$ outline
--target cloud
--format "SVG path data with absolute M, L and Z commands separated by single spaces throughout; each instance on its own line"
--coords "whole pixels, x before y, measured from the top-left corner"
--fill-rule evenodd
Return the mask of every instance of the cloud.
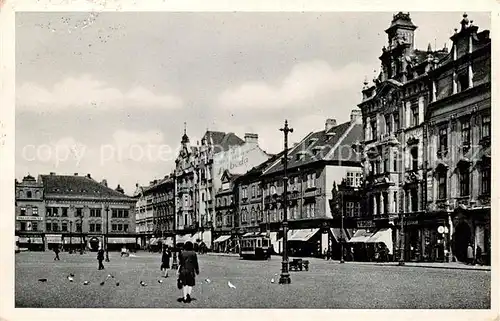
M 148 108 L 181 108 L 184 102 L 178 97 L 171 95 L 159 95 L 154 93 L 148 89 L 140 86 L 135 86 L 124 92 L 88 75 L 83 75 L 77 78 L 69 77 L 54 85 L 49 89 L 43 87 L 36 83 L 26 82 L 16 88 L 16 105 L 20 108 L 38 111 L 51 111 L 78 108 L 116 109 L 129 107 Z
M 351 63 L 335 71 L 327 62 L 318 60 L 297 64 L 293 67 L 288 75 L 278 87 L 265 82 L 246 82 L 235 88 L 228 89 L 221 94 L 219 98 L 219 103 L 221 107 L 230 109 L 235 108 L 261 108 L 263 109 L 274 108 L 278 109 L 309 102 L 310 103 L 324 95 L 330 94 L 334 92 L 340 93 L 344 90 L 351 89 L 355 86 L 360 87 L 365 74 L 370 69 L 358 63 Z

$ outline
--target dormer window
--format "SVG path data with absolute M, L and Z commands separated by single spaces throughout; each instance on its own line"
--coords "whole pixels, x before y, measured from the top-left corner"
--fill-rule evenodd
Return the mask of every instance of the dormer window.
M 311 138 L 309 141 L 309 145 L 311 145 L 315 143 L 318 139 L 316 138 Z

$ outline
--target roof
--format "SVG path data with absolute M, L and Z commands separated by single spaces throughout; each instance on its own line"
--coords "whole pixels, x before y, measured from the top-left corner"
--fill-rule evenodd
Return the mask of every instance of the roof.
M 46 196 L 83 197 L 81 198 L 90 197 L 110 198 L 134 201 L 131 197 L 118 192 L 92 179 L 85 176 L 53 175 L 41 175 L 42 180 Z
M 244 174 L 237 178 L 241 181 L 242 180 L 243 180 L 252 178 L 256 176 L 260 176 L 263 172 L 271 166 L 279 159 L 283 156 L 284 152 L 285 151 L 282 151 L 277 154 L 272 155 L 269 159 L 256 166 L 255 166 Z
M 359 154 L 355 153 L 351 146 L 355 143 L 362 140 L 363 129 L 361 124 L 347 122 L 334 127 L 327 131 L 323 130 L 309 134 L 297 145 L 290 149 L 288 157 L 288 169 L 295 168 L 321 161 L 332 161 L 355 162 L 360 162 Z M 281 161 L 276 161 L 270 168 L 266 170 L 264 174 L 270 174 L 283 171 L 284 167 Z M 297 158 L 300 153 L 302 158 Z
M 216 149 L 216 152 L 225 151 L 229 150 L 233 146 L 241 146 L 246 142 L 233 133 L 228 133 L 217 131 L 207 131 L 201 140 L 205 140 L 209 144 L 213 145 Z

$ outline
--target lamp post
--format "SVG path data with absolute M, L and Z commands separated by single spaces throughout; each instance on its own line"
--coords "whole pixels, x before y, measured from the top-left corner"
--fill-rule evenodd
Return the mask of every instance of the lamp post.
M 82 211 L 80 214 L 80 255 L 83 255 L 83 223 L 83 208 Z
M 178 268 L 177 258 L 176 233 L 176 220 L 177 214 L 175 206 L 174 205 L 173 218 L 173 248 L 172 257 L 173 255 L 172 262 L 172 266 L 171 268 L 175 270 Z
M 288 155 L 288 134 L 293 132 L 293 128 L 289 128 L 287 120 L 285 120 L 284 128 L 279 128 L 284 134 L 284 157 L 283 161 L 284 167 L 284 173 L 283 180 L 284 184 L 283 207 L 284 212 L 283 221 L 283 234 L 284 232 L 283 241 L 283 251 L 282 266 L 282 270 L 279 281 L 279 284 L 290 284 L 291 281 L 288 269 L 289 268 L 288 264 L 287 241 L 288 226 L 287 217 L 287 210 L 288 204 L 287 195 L 288 179 L 287 175 Z
M 343 201 L 343 195 L 344 194 L 340 193 L 340 200 L 341 200 L 340 204 L 341 210 L 340 208 L 341 214 L 341 254 L 340 263 L 344 263 L 344 239 L 345 241 L 344 234 L 344 220 Z
M 70 248 L 69 253 L 71 254 L 73 253 L 72 242 L 72 221 L 68 222 L 70 223 Z
M 108 230 L 109 224 L 109 205 L 107 205 L 105 206 L 106 218 L 106 230 L 104 239 L 105 241 L 105 248 L 106 254 L 105 261 L 107 262 L 111 261 L 109 259 L 108 242 L 108 238 L 109 228 Z
M 399 266 L 403 266 L 405 265 L 404 258 L 404 249 L 405 245 L 404 238 L 404 214 L 405 213 L 401 212 L 400 225 L 401 232 L 400 239 L 400 253 Z

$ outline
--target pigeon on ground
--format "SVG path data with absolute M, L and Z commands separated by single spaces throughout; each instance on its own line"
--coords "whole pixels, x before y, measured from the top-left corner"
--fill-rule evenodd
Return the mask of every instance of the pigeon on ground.
M 228 282 L 228 286 L 231 288 L 236 288 L 229 280 Z
M 74 281 L 73 277 L 69 276 L 67 277 L 70 282 L 73 282 Z
M 163 281 L 162 280 L 158 280 L 158 283 L 163 283 Z
M 211 280 L 207 278 L 205 281 L 208 283 L 211 283 Z
M 83 285 L 88 285 L 89 283 L 89 281 L 85 281 L 84 280 Z
M 99 284 L 102 286 L 106 283 L 103 281 Z
M 76 276 L 72 273 L 70 273 L 70 276 L 72 277 Z
M 118 282 L 116 282 L 116 286 L 119 286 L 121 284 Z
M 271 280 L 271 283 L 275 283 L 275 281 L 273 277 Z
M 39 279 L 38 280 L 38 281 L 43 282 L 47 282 L 47 279 L 45 278 L 41 278 Z
M 145 282 L 141 281 L 140 280 L 140 285 L 143 286 L 147 286 L 147 284 Z

